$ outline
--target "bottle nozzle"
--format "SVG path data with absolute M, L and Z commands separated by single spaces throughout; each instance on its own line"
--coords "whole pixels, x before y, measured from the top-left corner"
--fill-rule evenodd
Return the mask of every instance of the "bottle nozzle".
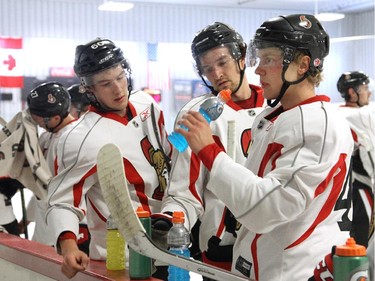
M 221 90 L 218 95 L 223 102 L 227 103 L 231 98 L 232 91 L 229 89 L 223 89 L 225 90 Z

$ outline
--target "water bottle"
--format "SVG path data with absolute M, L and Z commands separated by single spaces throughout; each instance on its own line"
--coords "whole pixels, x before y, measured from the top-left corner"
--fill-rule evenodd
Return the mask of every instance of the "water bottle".
M 174 212 L 172 220 L 173 225 L 168 233 L 167 239 L 170 253 L 179 255 L 190 258 L 190 252 L 188 248 L 190 241 L 190 236 L 188 231 L 184 225 L 184 212 Z M 189 271 L 175 266 L 170 265 L 168 268 L 168 281 L 189 281 L 190 279 Z
M 336 247 L 335 255 L 333 257 L 334 281 L 348 281 L 365 280 L 369 280 L 369 261 L 366 255 L 366 249 L 364 246 L 356 244 L 355 238 L 348 238 L 345 245 L 339 246 Z
M 209 123 L 214 120 L 216 120 L 222 113 L 224 108 L 224 104 L 230 100 L 231 94 L 231 90 L 226 89 L 221 91 L 220 91 L 218 95 L 207 98 L 199 107 L 199 111 L 204 117 L 207 121 Z M 168 137 L 168 139 L 179 152 L 185 151 L 188 146 L 186 139 L 180 134 L 176 132 L 172 132 Z
M 108 217 L 106 225 L 107 226 L 106 243 L 107 249 L 106 268 L 109 270 L 125 270 L 125 242 L 121 234 L 120 234 L 116 224 L 113 220 L 111 216 Z
M 129 246 L 129 275 L 131 279 L 147 279 L 151 277 L 152 273 L 152 260 L 148 257 L 141 254 L 135 251 Z M 146 232 L 151 238 L 151 223 L 150 212 L 146 211 L 141 206 L 138 207 L 136 212 L 138 217 L 146 231 Z

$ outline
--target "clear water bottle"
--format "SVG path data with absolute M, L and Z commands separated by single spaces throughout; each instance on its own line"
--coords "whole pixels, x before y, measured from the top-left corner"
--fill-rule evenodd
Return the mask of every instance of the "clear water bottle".
M 125 270 L 125 242 L 121 234 L 120 234 L 116 224 L 113 220 L 111 216 L 108 217 L 106 225 L 107 226 L 106 243 L 107 249 L 106 268 L 109 270 Z
M 366 249 L 364 246 L 356 244 L 355 238 L 348 238 L 345 245 L 339 246 L 336 247 L 335 254 L 333 257 L 334 279 L 336 281 L 359 280 L 369 280 L 369 261 L 366 255 Z
M 190 257 L 190 252 L 188 247 L 190 244 L 190 236 L 188 231 L 184 225 L 184 216 L 183 212 L 174 212 L 172 220 L 173 225 L 171 229 L 169 230 L 167 238 L 169 249 L 171 253 L 186 257 Z M 175 266 L 170 265 L 168 268 L 168 281 L 189 281 L 190 279 L 189 271 Z
M 217 119 L 222 113 L 224 108 L 224 104 L 230 100 L 231 96 L 231 90 L 226 89 L 219 92 L 217 96 L 210 97 L 203 101 L 199 108 L 199 111 L 204 117 L 207 121 L 209 123 L 212 121 Z M 176 132 L 172 132 L 168 137 L 168 139 L 179 152 L 185 151 L 188 146 L 186 139 L 180 134 Z

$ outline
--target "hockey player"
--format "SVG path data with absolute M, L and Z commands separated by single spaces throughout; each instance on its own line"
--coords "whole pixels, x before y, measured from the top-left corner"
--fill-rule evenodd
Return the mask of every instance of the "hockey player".
M 79 84 L 74 84 L 67 88 L 71 98 L 71 103 L 70 114 L 72 114 L 77 119 L 83 114 L 87 111 L 90 104 L 90 102 L 86 94 L 79 91 L 80 89 Z
M 55 160 L 58 140 L 65 130 L 69 128 L 74 120 L 73 116 L 69 114 L 70 104 L 71 104 L 70 97 L 66 89 L 60 84 L 56 82 L 48 82 L 39 85 L 30 91 L 27 97 L 27 103 L 28 109 L 32 118 L 39 126 L 45 130 L 39 135 L 39 144 L 46 160 L 50 171 L 52 175 L 56 174 Z M 46 209 L 46 201 L 33 195 L 30 200 L 27 207 L 27 222 L 35 222 L 34 234 L 32 240 L 41 243 L 52 246 L 54 245 L 53 238 L 47 230 L 44 216 Z
M 27 97 L 27 104 L 32 118 L 40 127 L 44 129 L 39 138 L 39 143 L 43 152 L 52 175 L 55 176 L 57 172 L 56 162 L 57 144 L 59 139 L 65 131 L 69 130 L 75 121 L 75 117 L 70 114 L 71 100 L 69 93 L 62 84 L 54 81 L 43 83 L 32 89 Z M 34 233 L 32 240 L 48 245 L 53 246 L 54 242 L 51 234 L 48 230 L 45 221 L 46 201 L 38 198 L 34 194 L 31 198 L 27 208 L 27 222 L 34 221 L 35 223 Z M 89 252 L 88 244 L 89 246 L 90 237 L 85 218 L 80 223 L 78 244 L 80 249 L 87 253 Z
M 113 143 L 120 147 L 123 154 L 127 180 L 135 208 L 142 205 L 145 210 L 152 212 L 160 212 L 161 200 L 167 184 L 169 159 L 165 153 L 169 155 L 171 148 L 166 138 L 163 113 L 151 97 L 146 93 L 138 91 L 131 94 L 131 68 L 121 49 L 108 39 L 98 38 L 76 48 L 74 69 L 81 82 L 81 86 L 89 97 L 92 105 L 87 113 L 78 120 L 75 126 L 60 139 L 57 156 L 58 174 L 49 184 L 47 219 L 48 226 L 53 230 L 53 237 L 58 251 L 63 257 L 62 272 L 69 278 L 73 277 L 77 272 L 85 269 L 89 261 L 88 256 L 78 249 L 76 241 L 78 237 L 78 223 L 86 215 L 91 236 L 90 251 L 90 258 L 97 260 L 106 260 L 106 252 L 105 236 L 106 230 L 106 221 L 110 214 L 103 197 L 96 172 L 96 161 L 98 152 L 106 143 Z
M 179 128 L 175 130 L 185 136 L 190 146 L 210 172 L 211 184 L 206 188 L 223 201 L 242 225 L 234 245 L 232 272 L 260 281 L 289 280 L 306 280 L 310 277 L 312 269 L 330 250 L 332 244 L 343 244 L 349 236 L 350 222 L 348 215 L 351 203 L 346 200 L 349 191 L 347 180 L 353 143 L 347 122 L 342 122 L 338 110 L 329 103 L 329 97 L 315 94 L 315 88 L 321 80 L 323 61 L 329 52 L 329 37 L 318 20 L 313 15 L 298 15 L 281 16 L 265 21 L 256 31 L 251 47 L 249 62 L 257 64 L 255 73 L 259 75 L 264 94 L 270 106 L 257 116 L 253 124 L 251 145 L 245 167 L 233 161 L 213 139 L 210 128 L 204 118 L 195 111 L 188 111 L 178 123 L 187 127 L 189 131 Z
M 351 236 L 355 238 L 356 242 L 367 247 L 369 235 L 369 226 L 371 218 L 372 207 L 374 203 L 374 177 L 375 169 L 374 165 L 375 161 L 375 117 L 368 106 L 371 93 L 369 86 L 369 79 L 368 75 L 360 71 L 344 72 L 338 80 L 337 85 L 338 90 L 345 101 L 345 105 L 338 107 L 344 114 L 349 123 L 354 141 L 355 146 L 352 158 L 353 206 L 353 221 L 352 225 Z
M 256 114 L 263 110 L 264 100 L 261 87 L 249 84 L 245 72 L 246 44 L 240 34 L 227 24 L 219 22 L 214 22 L 197 33 L 194 38 L 191 45 L 192 54 L 195 61 L 197 72 L 206 86 L 211 90 L 210 94 L 195 98 L 183 107 L 180 112 L 184 112 L 193 108 L 197 109 L 204 100 L 217 94 L 224 89 L 232 90 L 231 100 L 224 106 L 223 114 L 215 121 L 211 123 L 212 133 L 217 144 L 225 150 L 230 149 L 234 152 L 232 156 L 238 163 L 243 164 L 246 158 L 251 136 L 251 127 Z M 191 231 L 197 222 L 200 223 L 199 236 L 199 245 L 202 252 L 202 258 L 204 262 L 229 270 L 232 262 L 232 250 L 239 225 L 231 213 L 219 199 L 206 187 L 211 185 L 211 177 L 206 168 L 191 150 L 187 149 L 182 153 L 174 152 L 173 165 L 178 168 L 173 169 L 166 195 L 163 201 L 163 212 L 183 211 L 185 215 L 187 228 Z M 233 149 L 229 148 L 228 136 L 234 139 Z M 233 128 L 229 128 L 228 122 L 233 122 Z M 176 120 L 181 117 L 181 113 Z

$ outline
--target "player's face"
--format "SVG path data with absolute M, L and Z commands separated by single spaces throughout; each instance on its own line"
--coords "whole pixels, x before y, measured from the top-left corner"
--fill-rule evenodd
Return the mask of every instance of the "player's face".
M 37 123 L 37 125 L 46 130 L 47 130 L 50 128 L 55 128 L 60 122 L 60 116 L 58 115 L 53 116 L 46 119 L 40 116 L 33 114 L 31 114 L 32 119 Z
M 200 63 L 203 76 L 206 77 L 216 91 L 220 91 L 224 89 L 231 89 L 233 92 L 238 87 L 240 80 L 240 72 L 237 61 L 233 58 L 229 51 L 227 47 L 219 47 L 208 51 L 200 56 Z M 244 65 L 244 60 L 240 60 L 241 66 L 243 69 Z
M 267 99 L 271 100 L 277 98 L 279 94 L 283 83 L 282 78 L 282 61 L 283 57 L 282 54 L 282 50 L 278 48 L 266 48 L 264 49 L 259 49 L 257 52 L 257 59 L 258 63 L 255 72 L 260 78 L 260 84 L 264 91 L 263 96 Z
M 97 74 L 93 75 L 93 86 L 90 86 L 90 89 L 93 93 L 100 104 L 105 108 L 109 109 L 115 113 L 116 113 L 124 117 L 128 103 L 128 86 L 126 73 L 120 64 L 109 69 L 103 71 Z
M 371 92 L 368 84 L 366 85 L 360 85 L 357 90 L 358 96 L 358 103 L 360 106 L 364 106 L 369 104 L 369 101 L 372 93 Z

